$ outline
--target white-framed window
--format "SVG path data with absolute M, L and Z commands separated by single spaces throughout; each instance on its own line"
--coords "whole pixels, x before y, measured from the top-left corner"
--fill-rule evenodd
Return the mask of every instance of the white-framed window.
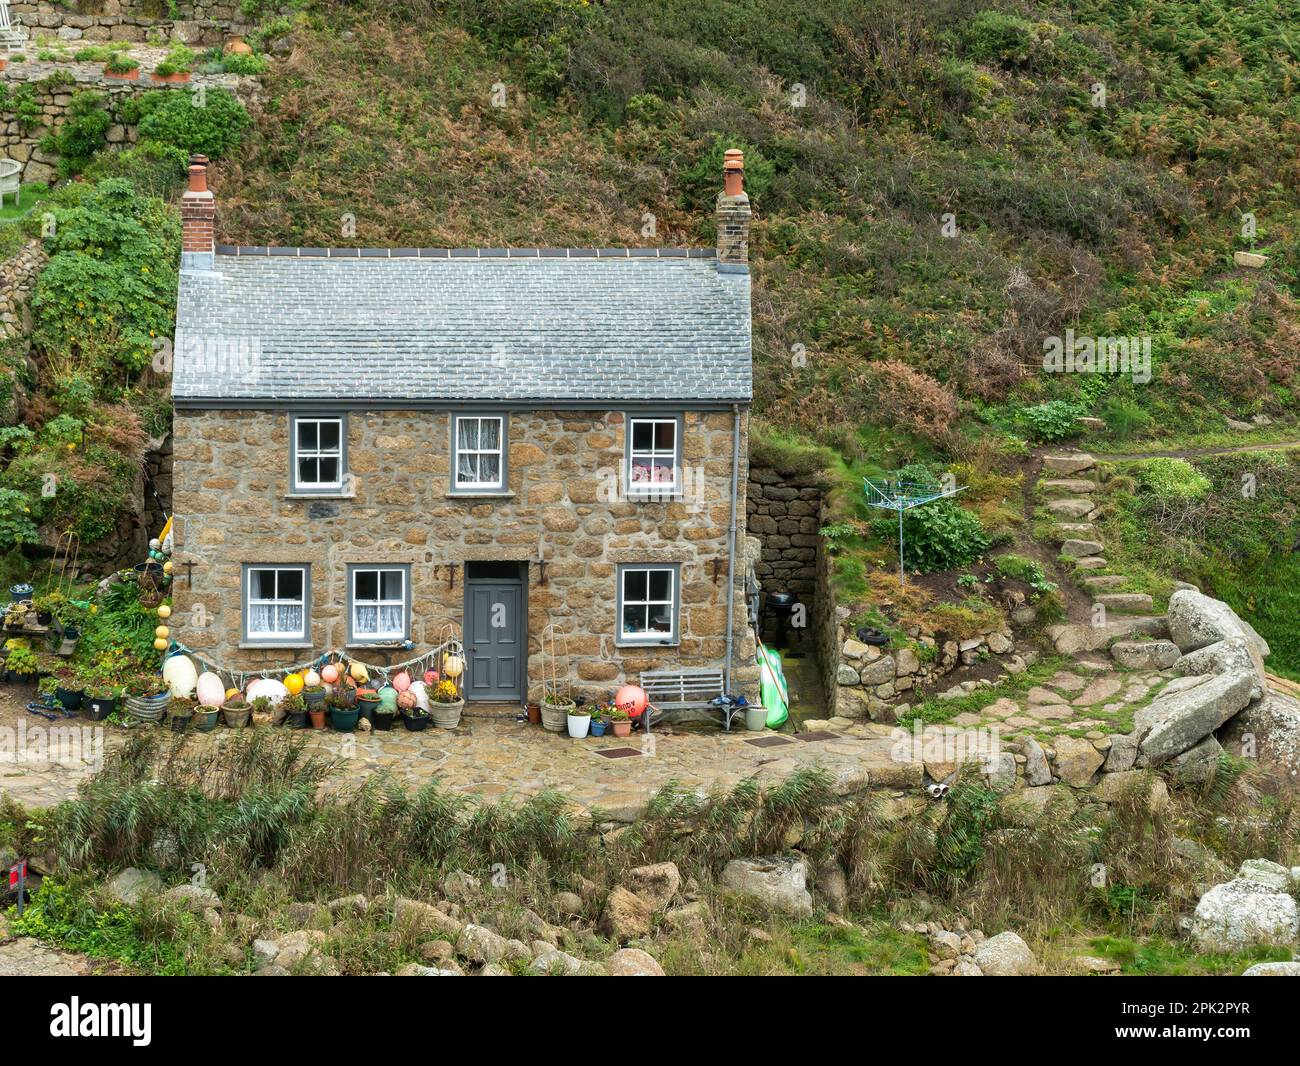
M 506 419 L 500 415 L 455 415 L 453 421 L 453 491 L 467 492 L 482 491 L 503 491 L 506 486 Z
M 632 417 L 628 419 L 626 487 L 628 496 L 651 496 L 672 495 L 680 490 L 680 419 L 669 417 Z
M 618 642 L 626 644 L 643 643 L 668 644 L 677 642 L 679 568 L 678 564 L 625 564 L 618 568 Z
M 349 600 L 348 635 L 349 643 L 404 640 L 408 634 L 410 598 L 409 593 L 409 565 L 373 565 L 350 565 L 348 576 Z
M 342 416 L 312 416 L 294 416 L 292 442 L 293 492 L 336 492 L 341 490 L 344 482 L 346 449 L 345 420 Z
M 244 564 L 244 638 L 246 642 L 275 644 L 288 642 L 299 643 L 307 640 L 310 596 L 309 568 L 304 565 Z

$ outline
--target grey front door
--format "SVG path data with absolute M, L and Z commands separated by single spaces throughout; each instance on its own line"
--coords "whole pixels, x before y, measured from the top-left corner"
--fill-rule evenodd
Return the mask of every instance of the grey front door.
M 522 700 L 524 660 L 523 583 L 519 580 L 476 578 L 471 574 L 466 581 L 466 619 L 465 623 L 467 663 L 466 697 L 470 700 L 501 701 Z

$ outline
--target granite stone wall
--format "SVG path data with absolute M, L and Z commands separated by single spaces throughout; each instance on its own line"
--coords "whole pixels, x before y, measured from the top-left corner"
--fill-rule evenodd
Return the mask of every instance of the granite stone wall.
M 684 414 L 683 453 L 687 490 L 682 500 L 635 503 L 619 498 L 616 487 L 624 452 L 623 414 L 553 410 L 511 414 L 509 422 L 508 497 L 450 497 L 449 413 L 375 410 L 348 415 L 348 466 L 356 485 L 352 498 L 306 499 L 289 496 L 289 414 L 282 412 L 177 410 L 174 425 L 173 501 L 178 519 L 175 636 L 223 665 L 244 669 L 286 665 L 309 658 L 310 648 L 241 648 L 241 564 L 284 562 L 311 566 L 311 648 L 317 653 L 346 644 L 346 564 L 410 563 L 413 593 L 412 636 L 418 650 L 436 643 L 443 625 L 463 623 L 464 565 L 467 561 L 527 562 L 528 689 L 532 699 L 540 694 L 543 628 L 553 622 L 566 657 L 560 666 L 577 691 L 597 697 L 648 669 L 673 666 L 721 666 L 725 656 L 727 551 L 733 419 L 728 412 Z M 635 562 L 671 562 L 681 564 L 680 645 L 671 649 L 616 646 L 616 566 Z M 737 560 L 735 688 L 752 696 L 755 688 L 754 643 L 744 619 L 744 566 Z M 391 662 L 412 653 L 374 649 L 357 653 L 370 661 Z M 741 496 L 738 513 L 740 543 L 744 537 L 745 500 Z M 204 628 L 190 623 L 192 617 L 211 620 Z M 192 560 L 193 589 L 184 577 Z M 742 444 L 741 493 L 746 484 Z
M 143 42 L 148 39 L 179 40 L 193 46 L 220 45 L 227 37 L 245 35 L 257 27 L 259 21 L 250 21 L 243 16 L 240 3 L 170 0 L 85 0 L 68 4 L 39 0 L 33 3 L 16 0 L 9 5 L 12 13 L 32 38 L 45 34 L 68 40 L 104 41 L 115 40 Z

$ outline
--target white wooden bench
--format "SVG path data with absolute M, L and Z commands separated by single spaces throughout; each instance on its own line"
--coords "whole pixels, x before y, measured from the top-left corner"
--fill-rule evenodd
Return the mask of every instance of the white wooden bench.
M 654 719 L 662 720 L 670 713 L 682 710 L 708 710 L 719 714 L 722 727 L 729 732 L 732 719 L 744 710 L 714 703 L 717 698 L 725 694 L 725 678 L 723 669 L 685 668 L 686 669 L 645 671 L 640 676 L 640 685 L 647 693 L 648 705 L 644 715 L 645 732 L 650 732 Z

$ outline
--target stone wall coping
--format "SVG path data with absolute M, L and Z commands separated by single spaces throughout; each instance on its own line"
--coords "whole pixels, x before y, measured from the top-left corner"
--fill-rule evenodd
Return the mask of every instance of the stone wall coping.
M 419 258 L 442 259 L 526 258 L 648 258 L 713 258 L 716 253 L 713 248 L 659 247 L 583 248 L 371 248 L 271 246 L 237 246 L 216 244 L 216 254 L 249 257 L 360 258 Z

